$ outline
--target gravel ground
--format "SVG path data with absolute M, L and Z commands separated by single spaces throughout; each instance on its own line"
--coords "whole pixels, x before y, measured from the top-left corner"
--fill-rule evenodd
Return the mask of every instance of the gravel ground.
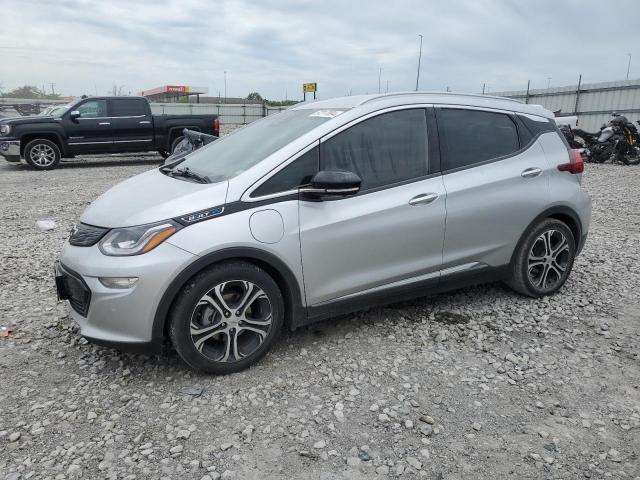
M 442 479 L 483 478 L 640 478 L 640 367 L 639 360 L 640 209 L 637 202 L 640 168 L 588 164 L 583 183 L 594 198 L 594 216 L 588 243 L 563 291 L 541 301 L 520 297 L 500 285 L 482 286 L 338 318 L 283 336 L 271 353 L 253 369 L 226 377 L 202 376 L 189 371 L 172 350 L 155 357 L 127 355 L 85 343 L 68 317 L 68 306 L 56 301 L 51 268 L 72 224 L 90 201 L 116 182 L 153 167 L 159 161 L 151 157 L 125 157 L 114 160 L 83 159 L 51 172 L 35 172 L 23 167 L 0 163 L 0 256 L 0 325 L 14 330 L 9 337 L 0 337 L 0 478 L 253 479 L 362 479 L 394 477 Z M 48 232 L 38 230 L 36 220 L 54 218 L 58 228 Z

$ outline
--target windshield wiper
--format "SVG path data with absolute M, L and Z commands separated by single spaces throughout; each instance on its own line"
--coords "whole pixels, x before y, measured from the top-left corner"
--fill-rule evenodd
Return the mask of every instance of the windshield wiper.
M 199 183 L 211 183 L 211 179 L 206 175 L 202 175 L 191 170 L 187 167 L 184 168 L 167 170 L 166 173 L 173 177 L 180 177 L 189 178 L 194 180 Z

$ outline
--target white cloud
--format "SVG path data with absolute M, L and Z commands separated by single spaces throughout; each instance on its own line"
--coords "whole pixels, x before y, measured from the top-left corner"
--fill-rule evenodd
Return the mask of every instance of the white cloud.
M 164 84 L 188 84 L 208 87 L 213 94 L 223 89 L 223 71 L 228 71 L 228 95 L 241 97 L 254 90 L 270 98 L 300 98 L 301 82 L 318 81 L 321 97 L 378 91 L 378 69 L 382 67 L 382 89 L 405 90 L 415 87 L 419 33 L 424 35 L 421 88 L 432 90 L 478 91 L 486 81 L 492 91 L 525 87 L 528 78 L 534 87 L 544 87 L 551 76 L 553 85 L 574 83 L 579 73 L 589 82 L 624 78 L 628 51 L 634 53 L 632 76 L 640 77 L 640 33 L 636 27 L 640 12 L 640 3 L 634 0 L 620 0 L 617 9 L 625 15 L 602 15 L 601 1 L 564 1 L 542 0 L 535 2 L 454 0 L 441 2 L 401 0 L 392 2 L 338 1 L 211 1 L 201 0 L 163 1 L 3 0 L 0 28 L 0 80 L 6 89 L 26 84 L 47 85 L 52 81 L 63 94 L 106 93 L 114 82 L 132 92 Z

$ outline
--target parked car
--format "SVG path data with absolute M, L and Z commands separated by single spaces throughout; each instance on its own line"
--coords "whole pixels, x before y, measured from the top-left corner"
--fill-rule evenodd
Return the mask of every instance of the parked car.
M 218 115 L 152 115 L 149 103 L 144 97 L 90 97 L 63 109 L 52 109 L 49 116 L 38 116 L 0 120 L 0 153 L 8 162 L 19 162 L 22 156 L 32 168 L 41 170 L 57 168 L 62 158 L 67 158 L 82 154 L 102 154 L 156 151 L 166 158 L 182 139 L 182 130 L 186 128 L 217 136 L 219 132 Z
M 342 313 L 487 281 L 503 280 L 521 294 L 537 298 L 557 292 L 567 280 L 575 259 L 585 242 L 590 222 L 591 200 L 580 187 L 583 164 L 579 153 L 567 148 L 553 120 L 553 115 L 539 106 L 488 96 L 413 93 L 347 97 L 304 104 L 255 122 L 188 155 L 183 161 L 154 169 L 120 183 L 94 201 L 82 215 L 56 265 L 59 297 L 70 301 L 72 316 L 90 341 L 119 348 L 155 350 L 167 336 L 181 357 L 196 370 L 224 374 L 247 368 L 266 354 L 283 326 L 293 329 Z

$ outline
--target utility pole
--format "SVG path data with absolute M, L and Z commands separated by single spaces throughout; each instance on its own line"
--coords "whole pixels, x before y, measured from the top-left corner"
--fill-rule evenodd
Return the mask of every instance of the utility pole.
M 483 83 L 482 90 L 482 95 L 485 95 L 485 91 L 486 83 Z
M 227 101 L 227 81 L 226 76 L 227 72 L 225 70 L 224 72 L 224 102 L 226 105 Z
M 417 72 L 416 85 L 416 89 L 414 90 L 418 91 L 419 87 L 419 81 L 421 62 L 421 55 L 422 49 L 423 35 L 419 33 L 420 41 L 419 53 L 418 64 Z
M 552 78 L 553 77 L 547 77 L 547 89 L 551 88 L 550 87 L 550 82 Z
M 379 68 L 378 86 L 378 92 L 380 95 L 381 91 L 381 83 L 382 67 Z
M 627 70 L 626 79 L 629 80 L 630 67 L 632 55 L 631 53 L 628 53 L 628 66 Z
M 50 83 L 52 95 L 53 97 L 55 94 L 55 89 L 54 91 L 55 83 Z

